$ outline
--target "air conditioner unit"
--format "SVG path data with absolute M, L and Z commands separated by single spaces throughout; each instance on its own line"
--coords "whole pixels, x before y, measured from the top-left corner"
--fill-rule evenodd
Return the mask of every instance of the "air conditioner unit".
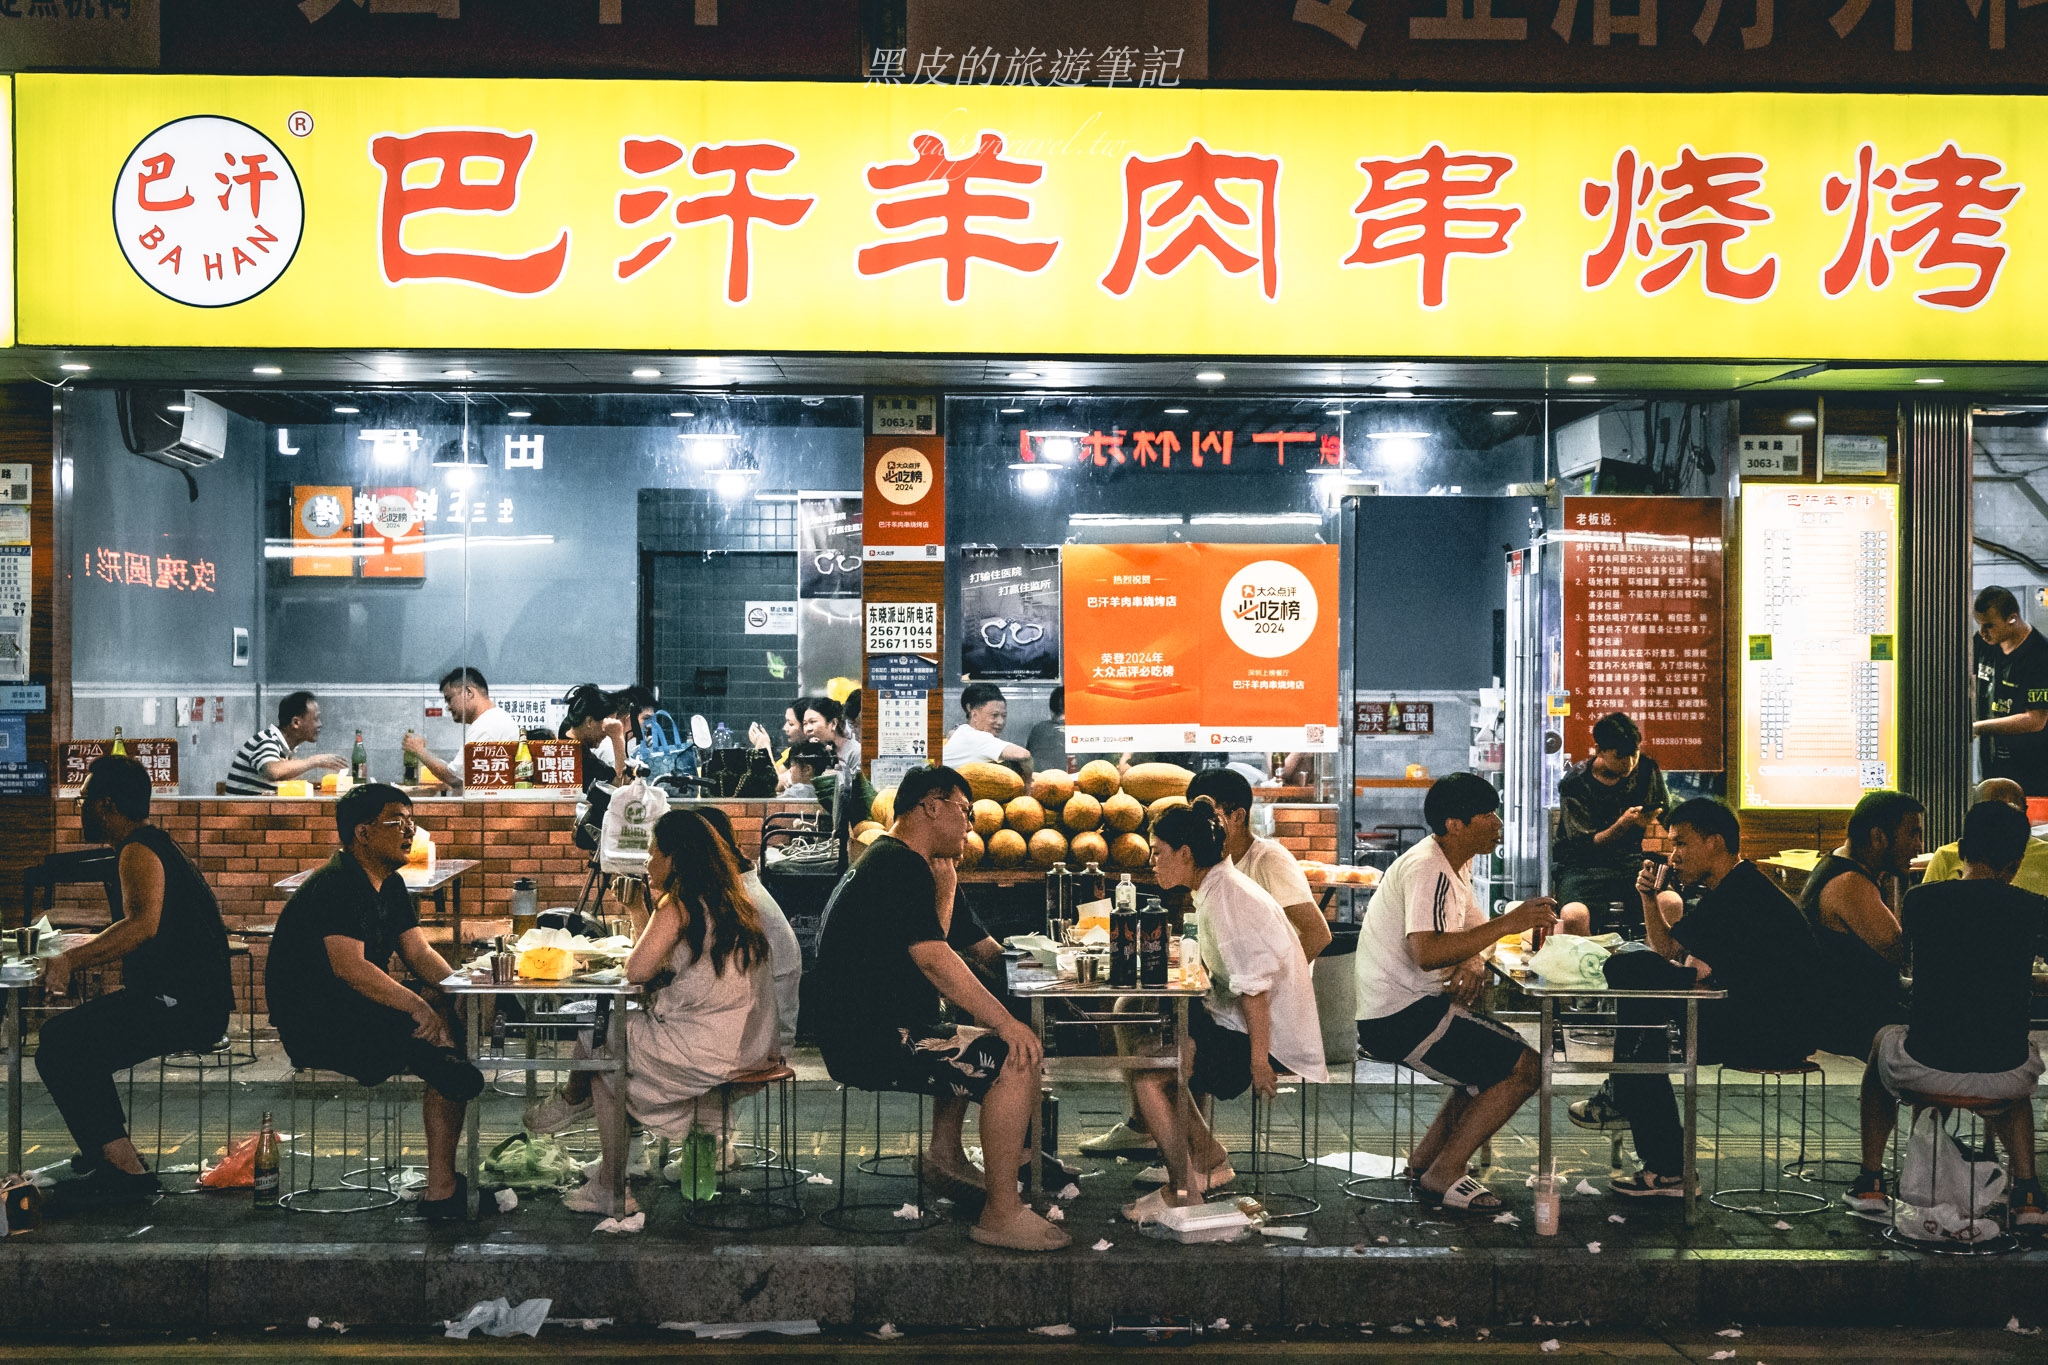
M 226 452 L 228 415 L 226 409 L 196 392 L 186 391 L 182 402 L 189 410 L 183 413 L 178 438 L 158 453 L 164 462 L 187 468 L 203 467 L 223 458 Z

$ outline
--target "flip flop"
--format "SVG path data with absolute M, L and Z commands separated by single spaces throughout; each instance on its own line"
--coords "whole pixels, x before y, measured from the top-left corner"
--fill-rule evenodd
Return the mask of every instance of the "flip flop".
M 1505 1206 L 1499 1197 L 1478 1180 L 1468 1175 L 1440 1194 L 1418 1181 L 1414 1187 L 1415 1194 L 1422 1203 L 1433 1209 L 1462 1212 L 1498 1212 Z
M 1031 1252 L 1047 1252 L 1059 1250 L 1071 1244 L 1071 1238 L 1057 1227 L 1027 1208 L 1020 1208 L 1012 1217 L 997 1227 L 992 1228 L 977 1224 L 970 1228 L 970 1237 L 979 1244 L 1011 1250 Z

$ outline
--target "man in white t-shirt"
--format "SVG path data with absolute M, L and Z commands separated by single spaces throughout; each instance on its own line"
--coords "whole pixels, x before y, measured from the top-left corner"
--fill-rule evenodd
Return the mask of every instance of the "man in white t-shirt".
M 480 742 L 512 742 L 521 739 L 522 733 L 516 721 L 490 699 L 488 684 L 479 670 L 462 665 L 442 678 L 439 685 L 451 719 L 464 727 L 463 743 Z M 429 750 L 422 735 L 412 734 L 405 739 L 404 747 L 407 752 L 417 755 L 423 765 L 452 790 L 462 787 L 462 775 L 457 765 L 442 760 Z
M 1484 956 L 1500 936 L 1556 924 L 1555 904 L 1547 898 L 1527 900 L 1499 918 L 1488 920 L 1468 881 L 1470 861 L 1497 848 L 1502 832 L 1498 792 L 1477 774 L 1454 773 L 1433 783 L 1424 802 L 1424 818 L 1433 835 L 1412 847 L 1387 870 L 1364 915 L 1355 966 L 1358 1032 L 1361 1051 L 1377 1061 L 1410 1067 L 1451 1087 L 1440 1113 L 1408 1157 L 1416 1193 L 1427 1205 L 1461 1211 L 1498 1212 L 1503 1201 L 1466 1172 L 1472 1155 L 1538 1090 L 1539 1058 L 1511 1028 L 1471 1010 L 1485 982 Z
M 960 701 L 967 720 L 948 736 L 943 747 L 942 760 L 946 766 L 956 768 L 971 761 L 1012 765 L 1027 779 L 1034 773 L 1029 749 L 1003 740 L 1000 735 L 1007 721 L 1007 703 L 1001 690 L 992 683 L 972 683 L 963 690 Z

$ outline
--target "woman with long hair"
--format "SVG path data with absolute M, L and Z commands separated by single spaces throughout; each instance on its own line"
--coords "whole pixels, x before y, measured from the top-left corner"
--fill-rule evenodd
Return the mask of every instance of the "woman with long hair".
M 1200 796 L 1189 806 L 1169 809 L 1154 822 L 1151 857 L 1160 889 L 1188 888 L 1198 920 L 1199 961 L 1210 983 L 1205 1001 L 1191 1008 L 1189 1030 L 1195 1051 L 1189 1086 L 1194 1095 L 1230 1101 L 1252 1087 L 1269 1103 L 1277 1093 L 1277 1073 L 1284 1069 L 1308 1081 L 1326 1081 L 1320 1026 L 1307 962 L 1282 907 L 1224 856 L 1226 829 L 1212 799 Z M 1196 1112 L 1183 1127 L 1175 1072 L 1153 1070 L 1136 1072 L 1137 1100 L 1150 1132 L 1156 1135 L 1169 1175 L 1168 1184 L 1123 1208 L 1124 1217 L 1137 1222 L 1155 1220 L 1170 1207 L 1203 1202 L 1207 1194 L 1236 1178 L 1225 1150 Z
M 721 1106 L 702 1099 L 727 1080 L 768 1060 L 758 1040 L 773 1033 L 749 1027 L 763 994 L 759 978 L 769 971 L 769 944 L 729 846 L 702 814 L 679 808 L 663 815 L 654 827 L 648 874 L 655 901 L 649 920 L 625 966 L 626 979 L 649 988 L 642 1012 L 617 1011 L 612 1026 L 625 1028 L 633 1066 L 623 1096 L 613 1076 L 594 1075 L 593 1091 L 603 1154 L 596 1178 L 565 1197 L 564 1206 L 576 1211 L 628 1216 L 638 1207 L 629 1195 L 624 1209 L 612 1208 L 612 1174 L 629 1155 L 620 1145 L 620 1106 L 636 1122 L 660 1136 L 685 1140 L 695 1127 L 717 1131 Z

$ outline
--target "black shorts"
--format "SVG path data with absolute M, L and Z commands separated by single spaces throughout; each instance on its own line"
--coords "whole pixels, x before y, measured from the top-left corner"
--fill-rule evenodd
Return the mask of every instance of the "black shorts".
M 1443 995 L 1422 999 L 1390 1016 L 1358 1020 L 1359 1047 L 1375 1061 L 1408 1066 L 1435 1080 L 1475 1095 L 1508 1078 L 1529 1048 L 1512 1029 L 1492 1019 L 1466 1010 Z
M 334 1018 L 279 1026 L 279 1034 L 293 1067 L 338 1072 L 370 1087 L 401 1074 L 415 1075 L 446 1099 L 463 1104 L 475 1099 L 483 1090 L 485 1077 L 457 1050 L 437 1047 L 414 1036 L 415 1022 L 409 1014 L 367 1001 L 362 1007 L 348 1010 Z
M 848 1041 L 826 1049 L 825 1061 L 834 1080 L 860 1089 L 923 1094 L 938 1098 L 963 1097 L 980 1103 L 997 1080 L 1008 1057 L 1008 1045 L 997 1034 L 976 1028 L 938 1029 L 898 1029 L 894 1038 L 884 1035 Z
M 1227 1101 L 1242 1095 L 1251 1085 L 1251 1041 L 1248 1035 L 1217 1023 L 1201 1004 L 1197 1003 L 1190 1008 L 1189 1033 L 1195 1048 L 1190 1077 L 1190 1091 Z M 1269 1064 L 1277 1074 L 1286 1068 L 1269 1056 Z

